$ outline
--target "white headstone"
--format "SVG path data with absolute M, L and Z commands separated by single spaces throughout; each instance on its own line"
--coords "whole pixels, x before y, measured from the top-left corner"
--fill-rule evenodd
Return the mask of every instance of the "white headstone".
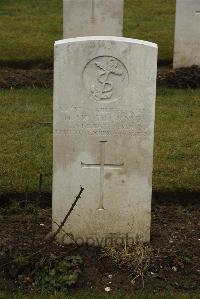
M 176 20 L 175 33 L 174 56 L 174 62 L 173 64 L 174 68 L 185 67 L 193 65 L 200 65 L 200 0 L 177 0 L 176 7 Z
M 62 221 L 79 191 L 80 185 L 84 187 L 84 192 L 66 223 L 64 229 L 65 233 L 72 235 L 75 241 L 104 246 L 110 239 L 125 238 L 133 238 L 138 237 L 145 241 L 149 241 L 150 235 L 153 148 L 157 58 L 157 45 L 149 42 L 124 38 L 110 37 L 74 38 L 55 42 L 54 97 L 54 156 L 53 179 L 53 221 L 58 224 Z M 60 236 L 65 235 L 65 242 L 72 241 L 63 231 Z M 58 226 L 54 224 L 54 231 Z
M 64 0 L 63 5 L 63 34 L 64 38 L 76 37 L 87 36 L 97 36 L 101 35 L 112 36 L 122 36 L 123 32 L 123 12 L 124 0 Z

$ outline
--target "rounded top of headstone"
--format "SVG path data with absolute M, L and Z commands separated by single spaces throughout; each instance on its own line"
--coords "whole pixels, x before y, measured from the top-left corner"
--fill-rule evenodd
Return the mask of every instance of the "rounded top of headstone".
M 78 42 L 93 41 L 104 41 L 117 42 L 121 42 L 133 44 L 137 44 L 151 47 L 156 48 L 158 48 L 157 44 L 155 43 L 150 42 L 142 40 L 129 38 L 122 37 L 108 36 L 84 36 L 86 37 L 81 37 L 71 38 L 55 41 L 55 46 Z

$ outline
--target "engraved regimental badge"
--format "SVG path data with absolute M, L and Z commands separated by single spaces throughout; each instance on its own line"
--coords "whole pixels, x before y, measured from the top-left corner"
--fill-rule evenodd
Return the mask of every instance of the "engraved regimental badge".
M 128 84 L 129 79 L 128 78 L 128 72 L 124 64 L 118 59 L 111 56 L 100 56 L 93 59 L 87 63 L 83 72 L 83 77 L 85 85 L 87 89 L 88 94 L 90 98 L 98 102 L 107 103 L 116 101 L 121 99 L 125 88 Z

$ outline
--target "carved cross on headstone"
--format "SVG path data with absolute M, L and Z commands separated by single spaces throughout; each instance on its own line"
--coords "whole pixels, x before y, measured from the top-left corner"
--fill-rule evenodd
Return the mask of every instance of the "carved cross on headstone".
M 100 141 L 100 163 L 94 164 L 89 164 L 82 162 L 81 163 L 81 167 L 84 168 L 99 168 L 100 170 L 100 197 L 98 209 L 100 210 L 104 210 L 104 203 L 103 205 L 104 197 L 104 175 L 105 169 L 121 169 L 124 165 L 124 163 L 118 164 L 111 164 L 105 163 L 105 145 L 107 141 Z
M 198 15 L 200 15 L 200 10 L 197 10 L 196 13 Z

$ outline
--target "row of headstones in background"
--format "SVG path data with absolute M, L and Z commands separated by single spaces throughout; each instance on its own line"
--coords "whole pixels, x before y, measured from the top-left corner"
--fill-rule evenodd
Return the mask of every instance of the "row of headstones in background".
M 123 36 L 123 20 L 124 0 L 63 0 L 63 37 L 66 38 L 88 36 Z
M 94 36 L 98 35 L 123 36 L 123 16 L 124 0 L 64 0 L 63 5 L 63 26 L 64 38 L 67 38 L 81 36 Z M 200 66 L 200 0 L 176 0 L 176 19 L 175 34 L 173 67 L 176 68 L 190 66 L 195 64 Z
M 99 32 L 104 37 L 83 37 L 67 39 L 55 42 L 54 82 L 54 156 L 53 179 L 53 230 L 57 229 L 57 223 L 61 223 L 81 185 L 85 188 L 82 196 L 58 237 L 66 242 L 88 243 L 102 246 L 113 241 L 128 243 L 137 237 L 144 241 L 150 241 L 151 200 L 152 184 L 152 171 L 155 107 L 157 55 L 157 45 L 147 42 L 119 37 L 104 36 L 122 33 L 123 7 L 121 0 L 76 0 L 65 0 L 65 9 L 72 19 L 64 36 L 85 34 L 86 27 L 82 28 L 85 24 L 92 34 Z M 95 27 L 90 26 L 95 19 Z M 73 34 L 71 28 L 76 28 Z M 80 21 L 81 25 L 75 25 Z
M 174 58 L 173 67 L 175 68 L 184 67 L 188 67 L 192 65 L 200 65 L 200 0 L 177 0 L 176 7 L 176 18 L 175 33 L 174 54 Z

